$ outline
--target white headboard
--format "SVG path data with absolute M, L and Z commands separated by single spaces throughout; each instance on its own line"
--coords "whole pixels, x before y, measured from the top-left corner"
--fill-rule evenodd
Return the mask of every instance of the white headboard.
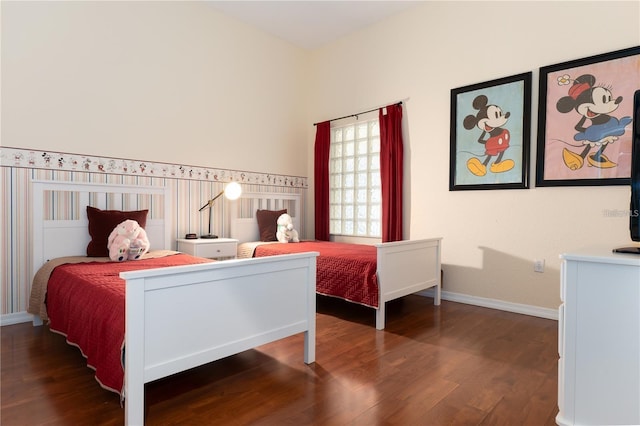
M 88 231 L 87 205 L 102 209 L 119 210 L 132 210 L 151 209 L 145 228 L 153 250 L 167 249 L 171 248 L 170 189 L 166 187 L 158 187 L 108 184 L 33 180 L 31 187 L 32 198 L 31 202 L 32 234 L 32 276 L 48 260 L 58 257 L 79 255 L 86 256 L 86 251 L 90 238 Z M 52 202 L 45 204 L 45 197 Z M 140 199 L 148 201 L 151 206 Z
M 237 239 L 241 242 L 260 241 L 256 214 L 257 210 L 276 210 L 287 209 L 287 213 L 292 217 L 295 229 L 301 232 L 300 225 L 301 206 L 300 205 L 300 194 L 293 193 L 243 192 L 240 198 L 231 204 L 231 210 L 230 237 Z

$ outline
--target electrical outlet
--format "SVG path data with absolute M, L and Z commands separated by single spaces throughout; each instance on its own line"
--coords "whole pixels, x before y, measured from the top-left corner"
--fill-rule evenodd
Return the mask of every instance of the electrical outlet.
M 544 272 L 545 264 L 545 260 L 543 259 L 541 260 L 535 260 L 534 263 L 534 272 L 542 273 Z

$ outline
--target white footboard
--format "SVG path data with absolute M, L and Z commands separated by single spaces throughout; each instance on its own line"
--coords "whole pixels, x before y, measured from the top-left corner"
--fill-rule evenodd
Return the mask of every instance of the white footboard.
M 304 363 L 315 362 L 315 311 L 316 253 L 303 253 L 293 255 L 234 260 L 204 264 L 121 273 L 121 277 L 126 280 L 125 407 L 125 425 L 140 425 L 144 424 L 144 384 L 151 381 L 302 332 L 305 332 Z
M 379 299 L 379 306 L 376 312 L 376 328 L 381 331 L 385 326 L 385 302 L 429 288 L 434 287 L 435 293 L 434 301 L 435 305 L 440 305 L 441 297 L 441 238 L 401 241 L 377 244 L 377 273 L 380 292 Z

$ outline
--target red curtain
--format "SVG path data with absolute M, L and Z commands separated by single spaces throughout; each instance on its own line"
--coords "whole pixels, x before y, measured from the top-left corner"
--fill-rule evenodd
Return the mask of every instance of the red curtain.
M 315 239 L 319 240 L 328 241 L 330 237 L 329 224 L 329 165 L 330 143 L 330 122 L 326 121 L 316 125 L 315 153 L 314 160 L 315 167 L 314 172 L 315 206 Z
M 379 109 L 380 139 L 381 150 L 380 157 L 382 204 L 382 242 L 398 241 L 403 239 L 403 158 L 402 117 L 402 104 L 396 104 Z

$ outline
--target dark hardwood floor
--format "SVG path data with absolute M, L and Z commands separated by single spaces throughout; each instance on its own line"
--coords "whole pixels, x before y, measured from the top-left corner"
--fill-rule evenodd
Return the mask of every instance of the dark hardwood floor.
M 318 297 L 316 363 L 308 366 L 303 363 L 301 334 L 147 385 L 146 422 L 150 425 L 553 425 L 557 409 L 557 322 L 533 317 L 444 301 L 436 308 L 431 298 L 409 296 L 389 304 L 386 331 L 375 331 L 373 310 L 334 299 Z M 49 331 L 46 326 L 33 328 L 30 323 L 1 327 L 1 421 L 2 426 L 61 425 L 122 425 L 125 419 L 118 395 L 104 390 L 98 385 L 77 348 L 67 345 L 63 337 Z

